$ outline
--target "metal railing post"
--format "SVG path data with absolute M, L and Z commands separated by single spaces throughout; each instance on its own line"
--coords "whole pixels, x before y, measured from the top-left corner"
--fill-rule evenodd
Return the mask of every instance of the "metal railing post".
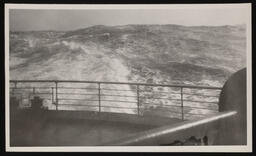
M 34 86 L 32 90 L 34 91 L 32 91 L 33 93 L 32 99 L 33 98 L 35 97 L 35 88 Z M 28 98 L 30 102 L 30 93 L 28 97 Z M 32 102 L 31 105 L 32 107 Z
M 183 100 L 183 87 L 181 87 L 181 110 L 182 120 L 184 120 L 184 113 Z
M 58 83 L 59 82 L 55 81 L 56 89 L 56 97 L 55 95 L 56 101 L 56 110 L 58 110 Z
M 140 105 L 139 100 L 140 100 L 139 97 L 139 85 L 137 85 L 137 111 L 139 116 L 140 114 L 140 110 L 139 103 Z
M 52 105 L 54 102 L 54 87 L 51 87 L 52 91 Z
M 14 95 L 15 90 L 17 87 L 17 82 L 14 82 L 14 88 L 12 90 L 12 94 Z
M 98 84 L 98 93 L 99 107 L 99 112 L 101 112 L 101 90 L 100 81 Z

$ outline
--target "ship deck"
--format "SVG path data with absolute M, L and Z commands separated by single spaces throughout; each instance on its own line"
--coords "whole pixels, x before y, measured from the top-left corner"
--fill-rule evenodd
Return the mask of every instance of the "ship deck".
M 36 113 L 39 117 L 32 116 L 35 115 L 25 111 L 20 114 L 21 112 L 15 115 L 16 116 L 15 120 L 11 120 L 11 141 L 10 139 L 11 146 L 90 146 L 99 145 L 131 135 L 140 132 L 145 131 L 159 127 L 163 125 L 170 125 L 178 122 L 182 122 L 181 120 L 177 119 L 168 118 L 139 117 L 135 115 L 112 113 L 106 113 L 96 114 L 92 112 L 62 111 L 47 111 L 40 114 Z

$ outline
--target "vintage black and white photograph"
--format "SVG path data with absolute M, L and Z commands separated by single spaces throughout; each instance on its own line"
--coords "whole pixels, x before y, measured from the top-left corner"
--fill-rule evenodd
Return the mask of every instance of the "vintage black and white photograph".
M 174 151 L 181 152 L 193 149 L 198 152 L 202 150 L 211 152 L 218 151 L 247 152 L 251 150 L 252 143 L 251 120 L 251 50 L 251 4 L 197 4 L 141 5 L 74 5 L 6 4 L 5 8 L 6 82 L 6 142 L 7 150 L 12 151 L 26 150 L 31 151 L 50 150 L 65 151 L 84 151 L 88 148 L 98 151 L 105 150 L 138 151 Z

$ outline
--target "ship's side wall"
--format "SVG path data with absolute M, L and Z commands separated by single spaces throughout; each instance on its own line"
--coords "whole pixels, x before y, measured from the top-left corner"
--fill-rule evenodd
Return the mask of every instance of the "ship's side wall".
M 220 121 L 218 128 L 219 129 L 219 133 L 217 138 L 216 139 L 216 144 L 221 145 L 246 145 L 247 139 L 247 131 L 246 126 L 247 128 L 246 111 L 247 109 L 246 104 L 247 106 L 246 97 L 246 68 L 245 68 L 241 70 L 232 75 L 223 87 L 220 97 L 219 102 L 219 111 L 221 112 L 231 110 L 236 110 L 237 114 L 228 120 L 222 121 Z

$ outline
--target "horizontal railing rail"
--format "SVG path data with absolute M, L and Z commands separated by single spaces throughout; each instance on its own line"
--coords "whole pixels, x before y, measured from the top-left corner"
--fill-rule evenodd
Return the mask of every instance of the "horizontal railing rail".
M 19 100 L 27 105 L 31 105 L 31 99 L 35 96 L 40 96 L 49 108 L 50 109 L 62 110 L 63 109 L 67 110 L 72 109 L 79 110 L 96 111 L 100 112 L 104 111 L 109 112 L 113 112 L 130 113 L 140 115 L 158 115 L 179 118 L 183 120 L 193 118 L 194 115 L 199 117 L 218 112 L 218 99 L 221 89 L 220 87 L 184 85 L 174 85 L 138 83 L 116 82 L 90 81 L 54 80 L 10 80 L 10 95 L 19 98 Z
M 95 81 L 83 81 L 65 80 L 10 80 L 11 83 L 31 83 L 42 82 L 47 83 L 45 82 L 52 83 L 84 83 L 92 83 L 99 84 L 97 83 L 106 84 L 116 84 L 131 85 L 135 85 L 152 86 L 169 87 L 175 87 L 192 88 L 209 89 L 221 89 L 221 87 L 203 86 L 186 85 L 178 84 L 174 84 L 170 85 L 166 84 L 156 84 L 142 83 L 138 83 L 120 82 L 113 82 Z

